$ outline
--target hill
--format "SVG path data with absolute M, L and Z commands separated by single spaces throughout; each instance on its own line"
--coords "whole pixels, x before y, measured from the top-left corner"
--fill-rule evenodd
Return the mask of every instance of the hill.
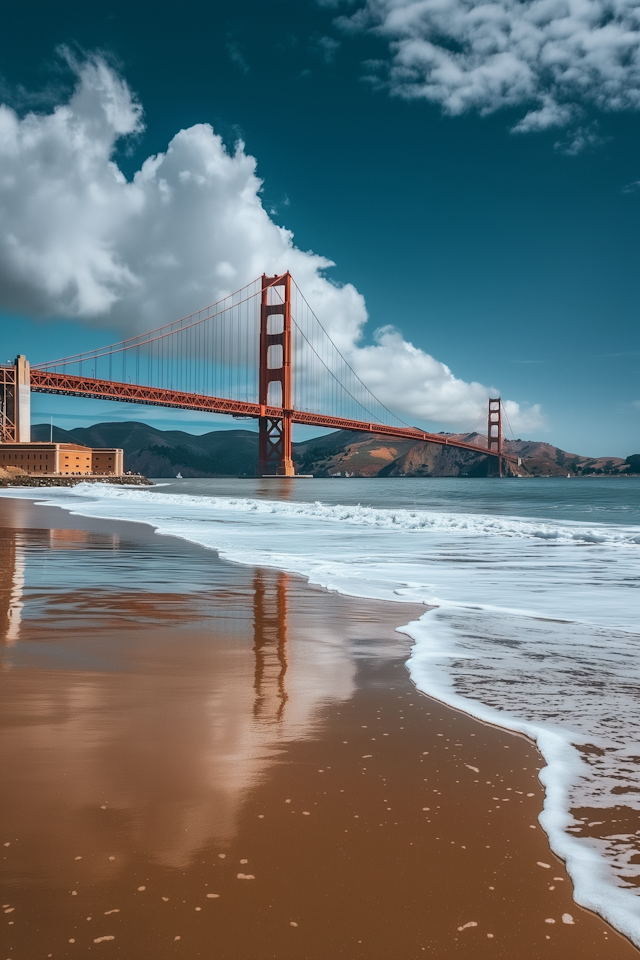
M 481 454 L 431 443 L 391 440 L 383 437 L 369 438 L 366 434 L 341 431 L 296 445 L 296 459 L 300 471 L 320 476 L 454 476 L 480 477 L 487 475 L 487 459 Z M 550 444 L 536 441 L 516 440 L 504 442 L 504 452 L 520 457 L 522 462 L 517 472 L 525 476 L 614 475 L 640 473 L 640 463 L 631 463 L 639 457 L 623 459 L 614 457 L 590 458 L 567 452 Z M 486 437 L 476 433 L 447 435 L 452 438 L 487 447 Z
M 153 477 L 175 477 L 178 472 L 184 477 L 231 476 L 255 476 L 258 447 L 258 433 L 240 429 L 214 431 L 198 436 L 176 430 L 160 430 L 140 422 L 110 422 L 66 431 L 54 426 L 53 437 L 56 442 L 80 443 L 92 447 L 122 447 L 125 454 L 125 469 Z M 374 437 L 359 432 L 337 431 L 326 435 L 294 444 L 293 456 L 297 472 L 323 477 L 337 476 L 378 477 L 427 476 L 456 476 L 479 477 L 487 475 L 487 459 L 481 454 L 436 444 Z M 613 457 L 590 458 L 568 452 L 547 443 L 519 439 L 505 442 L 505 452 L 518 456 L 522 462 L 517 471 L 525 476 L 618 475 L 640 474 L 640 454 L 625 459 Z M 49 440 L 50 427 L 47 423 L 32 426 L 33 440 Z M 473 433 L 448 436 L 486 447 L 486 437 Z
M 175 477 L 178 472 L 187 477 L 255 475 L 258 447 L 257 433 L 239 429 L 223 431 L 215 431 L 199 436 L 176 430 L 160 430 L 146 424 L 134 421 L 101 423 L 85 428 L 75 428 L 69 431 L 54 427 L 53 438 L 56 442 L 80 443 L 90 447 L 120 447 L 124 450 L 125 470 L 156 478 Z M 47 423 L 32 426 L 32 439 L 37 440 L 50 440 L 50 427 Z

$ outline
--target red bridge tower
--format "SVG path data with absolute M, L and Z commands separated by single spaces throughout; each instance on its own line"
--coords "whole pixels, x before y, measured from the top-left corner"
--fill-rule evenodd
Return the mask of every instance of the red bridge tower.
M 487 441 L 488 451 L 497 451 L 498 469 L 498 475 L 502 478 L 502 434 L 501 411 L 501 398 L 489 398 L 488 420 Z
M 270 277 L 262 275 L 262 295 L 260 329 L 259 386 L 260 417 L 259 422 L 259 453 L 258 476 L 294 476 L 292 457 L 292 384 L 291 357 L 291 276 L 288 272 L 280 276 Z M 266 415 L 266 406 L 282 408 L 282 415 L 275 417 Z M 272 384 L 281 386 L 279 391 L 270 388 Z

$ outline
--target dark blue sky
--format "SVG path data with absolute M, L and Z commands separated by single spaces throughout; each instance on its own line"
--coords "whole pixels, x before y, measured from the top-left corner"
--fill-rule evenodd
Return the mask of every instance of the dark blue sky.
M 390 60 L 388 41 L 369 32 L 346 33 L 335 25 L 336 7 L 305 1 L 187 3 L 176 5 L 112 2 L 16 5 L 3 14 L 0 54 L 4 99 L 22 115 L 31 108 L 45 113 L 68 97 L 76 80 L 54 51 L 62 43 L 77 51 L 104 52 L 125 79 L 144 107 L 145 132 L 124 144 L 115 159 L 129 177 L 149 155 L 162 151 L 181 128 L 208 121 L 231 148 L 242 137 L 264 183 L 263 203 L 274 219 L 294 232 L 296 246 L 334 259 L 333 280 L 353 283 L 364 296 L 371 319 L 366 331 L 391 322 L 400 328 L 407 339 L 449 366 L 458 378 L 492 385 L 521 404 L 541 404 L 547 421 L 534 435 L 579 453 L 624 455 L 640 450 L 639 228 L 640 168 L 638 114 L 629 109 L 613 113 L 585 103 L 581 123 L 594 142 L 578 153 L 566 149 L 572 129 L 558 127 L 520 135 L 509 131 L 524 113 L 516 104 L 482 117 L 476 108 L 448 117 L 437 103 L 404 99 L 366 80 L 368 60 Z M 45 322 L 6 311 L 0 327 L 6 358 L 24 351 L 35 361 L 109 341 L 113 331 L 84 326 L 78 321 Z M 52 410 L 63 427 L 88 416 L 98 419 L 130 418 L 134 410 L 34 396 L 35 420 Z

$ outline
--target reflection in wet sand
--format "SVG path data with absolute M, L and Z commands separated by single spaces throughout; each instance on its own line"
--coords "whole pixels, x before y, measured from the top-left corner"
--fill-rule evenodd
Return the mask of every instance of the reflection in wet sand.
M 20 631 L 21 615 L 23 607 L 23 597 L 25 562 L 25 548 L 20 535 L 12 533 L 8 536 L 4 536 L 0 531 L 0 635 L 5 644 L 10 645 L 18 640 Z
M 83 549 L 90 541 L 90 532 L 86 530 L 72 530 L 55 528 L 48 531 L 49 541 L 51 548 L 56 549 Z
M 287 661 L 288 578 L 279 572 L 227 567 L 206 554 L 208 577 L 196 591 L 177 593 L 175 580 L 167 590 L 147 590 L 140 570 L 141 588 L 112 589 L 107 571 L 128 566 L 130 548 L 118 539 L 81 531 L 4 530 L 4 582 L 12 586 L 2 594 L 6 637 L 16 641 L 23 591 L 30 609 L 19 643 L 4 660 L 5 668 L 17 667 L 0 703 L 0 762 L 14 773 L 4 792 L 2 817 L 22 839 L 22 868 L 35 876 L 49 873 L 53 862 L 63 879 L 71 865 L 63 852 L 75 847 L 93 858 L 96 880 L 140 857 L 175 868 L 184 867 L 207 841 L 228 842 L 235 835 L 240 805 L 278 757 L 282 742 L 312 735 L 319 705 L 348 697 L 352 693 L 354 666 L 337 633 L 329 638 L 327 626 L 305 621 L 304 599 L 299 595 L 293 613 L 297 633 L 290 665 Z M 25 585 L 24 542 L 29 542 L 31 566 Z M 76 560 L 67 551 L 82 546 Z M 85 582 L 92 564 L 94 582 Z M 47 829 L 53 816 L 57 830 Z
M 288 574 L 281 572 L 266 578 L 264 571 L 257 569 L 254 576 L 254 624 L 255 686 L 254 718 L 261 720 L 282 720 L 287 697 L 285 686 L 285 677 L 287 669 L 286 649 L 287 639 L 287 594 Z M 271 592 L 268 588 L 271 579 Z

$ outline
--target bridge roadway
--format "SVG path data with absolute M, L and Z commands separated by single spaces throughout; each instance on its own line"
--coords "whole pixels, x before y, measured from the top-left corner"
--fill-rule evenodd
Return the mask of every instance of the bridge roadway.
M 238 401 L 185 392 L 58 373 L 52 373 L 31 367 L 31 390 L 34 392 L 110 400 L 255 418 L 266 417 L 278 419 L 283 417 L 283 408 L 263 405 L 246 401 Z M 411 427 L 396 427 L 374 422 L 366 422 L 294 410 L 290 411 L 292 422 L 328 429 L 359 431 L 385 437 L 428 442 L 467 450 L 487 456 L 499 457 L 517 466 L 517 457 L 440 434 L 433 434 Z

